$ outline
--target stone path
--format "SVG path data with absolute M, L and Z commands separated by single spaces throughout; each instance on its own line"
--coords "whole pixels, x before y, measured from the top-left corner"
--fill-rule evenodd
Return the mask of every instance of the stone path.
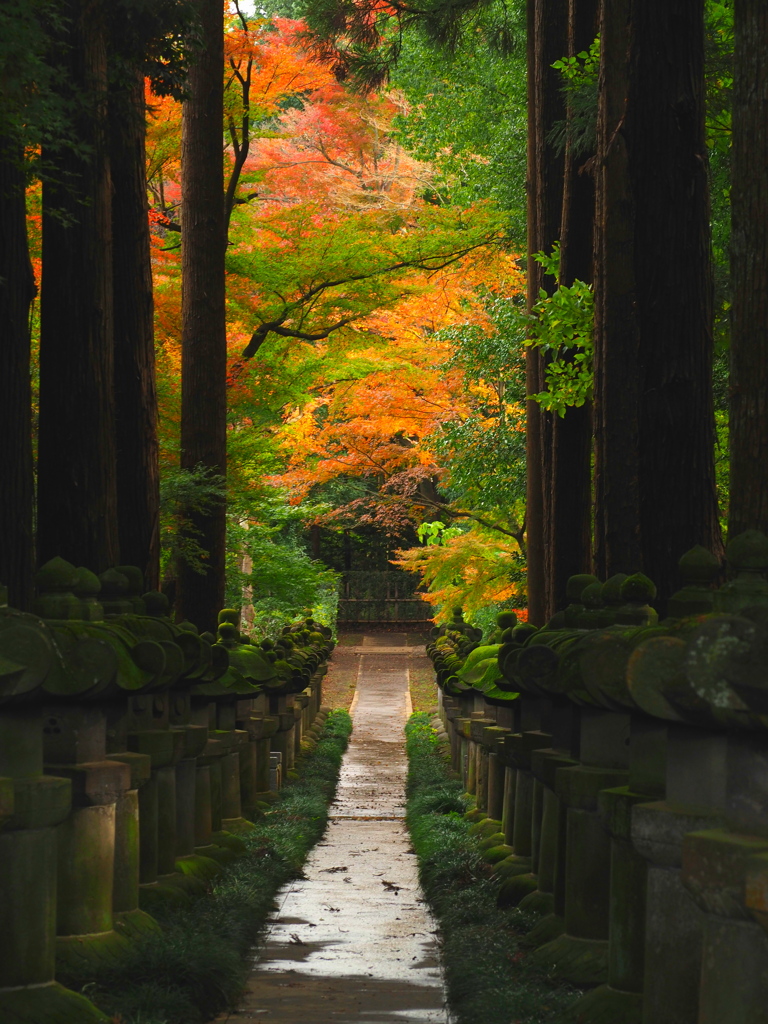
M 280 909 L 272 923 L 240 1009 L 220 1020 L 238 1024 L 257 1022 L 288 1024 L 439 1024 L 447 1022 L 433 924 L 422 901 L 413 854 L 403 819 L 406 770 L 403 727 L 411 706 L 408 691 L 408 649 L 404 635 L 382 634 L 362 639 L 357 691 L 351 709 L 354 727 L 328 829 L 305 866 L 305 879 L 291 884 L 280 895 Z

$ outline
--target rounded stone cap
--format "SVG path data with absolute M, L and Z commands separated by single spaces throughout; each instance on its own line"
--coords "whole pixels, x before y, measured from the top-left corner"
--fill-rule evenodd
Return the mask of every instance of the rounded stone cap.
M 227 622 L 239 626 L 240 616 L 240 612 L 238 609 L 228 608 L 224 608 L 218 612 L 218 623 L 221 624 Z
M 707 585 L 713 583 L 720 571 L 720 562 L 712 553 L 701 545 L 697 545 L 682 555 L 678 563 L 683 581 L 687 584 L 694 584 Z
M 43 592 L 58 591 L 72 591 L 77 583 L 77 570 L 72 564 L 57 556 L 45 563 L 35 574 L 35 581 L 39 591 Z
M 647 603 L 655 598 L 657 591 L 655 584 L 646 576 L 640 572 L 627 577 L 621 585 L 621 594 L 624 600 L 631 602 L 642 602 Z
M 158 591 L 150 591 L 142 595 L 148 615 L 155 617 L 167 616 L 169 609 L 169 602 L 166 595 Z
M 726 557 L 729 564 L 734 571 L 768 571 L 768 537 L 759 530 L 747 530 L 730 540 L 726 546 Z
M 531 623 L 525 622 L 517 625 L 512 632 L 512 637 L 513 641 L 521 644 L 525 643 L 525 641 L 538 632 L 538 628 Z
M 94 598 L 101 591 L 102 585 L 97 575 L 85 567 L 79 567 L 76 571 L 76 577 L 74 587 L 75 592 L 79 598 Z
M 626 573 L 616 573 L 607 580 L 602 586 L 602 600 L 605 606 L 617 606 L 623 603 L 623 599 L 621 591 L 621 586 L 628 577 Z
M 129 590 L 129 582 L 125 575 L 114 568 L 110 568 L 100 575 L 102 597 L 107 600 L 121 599 Z
M 220 640 L 226 643 L 236 643 L 239 639 L 239 632 L 236 626 L 229 622 L 222 622 L 218 627 L 218 636 Z
M 593 574 L 576 574 L 568 579 L 566 587 L 566 596 L 569 602 L 579 602 L 583 592 L 588 585 L 600 582 Z
M 585 607 L 593 609 L 603 607 L 603 584 L 596 581 L 585 587 L 581 595 L 581 600 Z
M 123 575 L 127 579 L 129 587 L 129 594 L 136 596 L 140 596 L 145 586 L 143 573 L 139 567 L 130 565 L 126 566 L 121 565 L 115 567 L 116 571 Z
M 517 624 L 517 616 L 515 612 L 511 610 L 506 610 L 499 612 L 496 618 L 496 623 L 499 628 L 503 630 L 514 628 Z

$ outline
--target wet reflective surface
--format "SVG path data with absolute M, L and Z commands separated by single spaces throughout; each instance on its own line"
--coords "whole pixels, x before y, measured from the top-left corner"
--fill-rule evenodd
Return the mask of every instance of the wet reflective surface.
M 305 879 L 293 883 L 280 894 L 280 909 L 273 921 L 240 1009 L 220 1019 L 231 1022 L 268 1021 L 283 1024 L 320 1024 L 326 1022 L 365 1024 L 445 1024 L 447 1019 L 432 922 L 423 903 L 416 872 L 416 862 L 403 821 L 406 766 L 403 729 L 408 710 L 407 667 L 409 654 L 404 637 L 391 633 L 362 639 L 357 695 L 352 708 L 354 727 L 327 833 L 305 865 Z

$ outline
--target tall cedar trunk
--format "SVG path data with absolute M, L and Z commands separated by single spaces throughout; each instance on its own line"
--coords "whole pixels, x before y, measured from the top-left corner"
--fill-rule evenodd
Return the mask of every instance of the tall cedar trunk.
M 732 189 L 732 265 L 733 299 L 731 357 L 730 457 L 730 503 L 728 531 L 730 538 L 749 528 L 768 532 L 768 68 L 765 57 L 768 50 L 768 9 L 763 0 L 736 0 L 734 10 L 735 34 Z
M 34 560 L 33 507 L 34 489 L 31 430 L 30 343 L 29 314 L 36 290 L 27 244 L 24 179 L 21 148 L 5 138 L 0 138 L 0 439 L 0 582 L 8 585 L 9 603 L 25 610 L 31 603 Z
M 181 466 L 190 470 L 199 465 L 223 477 L 226 472 L 226 395 L 225 252 L 226 242 L 223 171 L 223 7 L 220 0 L 197 0 L 202 44 L 188 78 L 188 97 L 183 104 L 182 167 L 182 270 L 183 280 Z M 181 564 L 179 573 L 181 614 L 202 629 L 214 630 L 224 600 L 226 507 L 219 501 L 206 513 L 191 512 L 192 538 L 207 552 L 206 573 L 198 573 L 189 564 Z
M 591 531 L 592 509 L 591 472 L 592 431 L 591 403 L 580 407 L 569 407 L 563 417 L 554 416 L 552 442 L 551 535 L 549 542 L 552 555 L 550 614 L 565 604 L 567 579 L 573 574 L 589 572 L 591 568 Z M 584 170 L 587 154 L 576 156 L 568 142 L 565 155 L 561 234 L 560 285 L 571 286 L 576 279 L 592 283 L 594 188 L 593 180 Z M 570 0 L 568 16 L 568 54 L 573 55 L 589 49 L 597 31 L 598 0 Z
M 551 292 L 556 286 L 554 279 L 545 277 L 540 266 L 532 258 L 533 253 L 550 250 L 559 235 L 562 199 L 563 159 L 557 155 L 547 137 L 555 122 L 564 116 L 559 74 L 551 65 L 565 54 L 567 43 L 567 0 L 532 0 L 528 14 L 528 131 L 529 135 L 528 158 L 528 295 L 529 309 L 538 299 L 540 287 Z M 539 624 L 546 620 L 552 606 L 551 507 L 552 475 L 552 416 L 529 399 L 527 437 L 528 476 L 527 515 L 529 607 L 530 621 Z M 527 394 L 533 394 L 543 389 L 543 370 L 540 352 L 530 349 L 527 358 Z
M 664 614 L 667 599 L 680 584 L 677 562 L 683 553 L 698 543 L 719 555 L 722 551 L 715 486 L 714 459 L 714 418 L 712 388 L 712 274 L 710 248 L 708 172 L 705 139 L 704 36 L 704 0 L 644 0 L 633 4 L 629 94 L 625 127 L 635 199 L 635 275 L 640 341 L 641 382 L 639 434 L 639 495 L 643 570 L 658 586 L 658 608 Z
M 604 579 L 618 572 L 635 572 L 641 567 L 639 526 L 638 453 L 639 331 L 635 312 L 634 240 L 635 211 L 629 169 L 629 157 L 625 128 L 631 0 L 602 0 L 600 31 L 601 51 L 597 137 L 594 282 L 595 294 L 594 373 L 595 495 L 595 572 Z
M 125 75 L 110 96 L 110 151 L 113 183 L 112 212 L 113 242 L 115 383 L 118 517 L 121 563 L 141 567 L 148 590 L 159 587 L 159 482 L 152 280 L 146 176 L 144 79 L 139 69 L 126 82 Z
M 541 407 L 529 398 L 526 404 L 526 527 L 528 614 L 529 621 L 538 626 L 544 625 L 546 618 L 543 482 L 542 475 L 543 456 L 541 440 Z M 536 38 L 535 33 L 537 0 L 527 0 L 527 92 L 528 114 L 527 145 L 527 192 L 528 306 L 529 312 L 537 299 L 537 266 L 531 256 L 537 250 L 536 243 L 538 228 L 534 183 L 536 176 L 535 147 L 536 126 L 535 71 Z M 526 389 L 528 396 L 541 392 L 541 356 L 539 350 L 529 347 L 526 352 Z
M 68 0 L 65 6 L 70 22 L 66 67 L 62 80 L 68 76 L 78 102 L 77 139 L 91 150 L 86 156 L 70 151 L 50 154 L 57 175 L 43 190 L 43 270 L 41 312 L 39 453 L 38 462 L 38 557 L 42 563 L 56 555 L 100 573 L 118 561 L 114 425 L 111 212 L 111 185 L 107 137 L 107 69 L 104 12 L 101 0 Z

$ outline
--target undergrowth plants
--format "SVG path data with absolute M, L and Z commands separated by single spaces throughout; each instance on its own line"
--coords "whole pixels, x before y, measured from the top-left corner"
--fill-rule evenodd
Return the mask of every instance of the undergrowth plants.
M 243 838 L 248 852 L 217 876 L 209 893 L 185 908 L 168 907 L 155 915 L 163 930 L 137 941 L 118 965 L 104 967 L 97 978 L 66 978 L 68 985 L 79 988 L 118 1024 L 201 1024 L 235 1003 L 242 990 L 250 967 L 247 956 L 260 936 L 280 887 L 300 873 L 307 855 L 326 829 L 329 804 L 333 798 L 342 759 L 352 726 L 347 712 L 330 711 L 315 749 L 302 762 L 299 778 L 286 785 L 270 811 L 256 822 L 257 829 Z
M 573 999 L 573 990 L 552 982 L 527 962 L 520 911 L 496 907 L 500 883 L 481 855 L 478 840 L 470 831 L 471 824 L 464 816 L 470 805 L 426 713 L 416 713 L 406 725 L 407 749 L 409 762 L 406 821 L 418 860 L 420 882 L 439 927 L 442 961 L 449 1005 L 457 1024 L 550 1024 Z

